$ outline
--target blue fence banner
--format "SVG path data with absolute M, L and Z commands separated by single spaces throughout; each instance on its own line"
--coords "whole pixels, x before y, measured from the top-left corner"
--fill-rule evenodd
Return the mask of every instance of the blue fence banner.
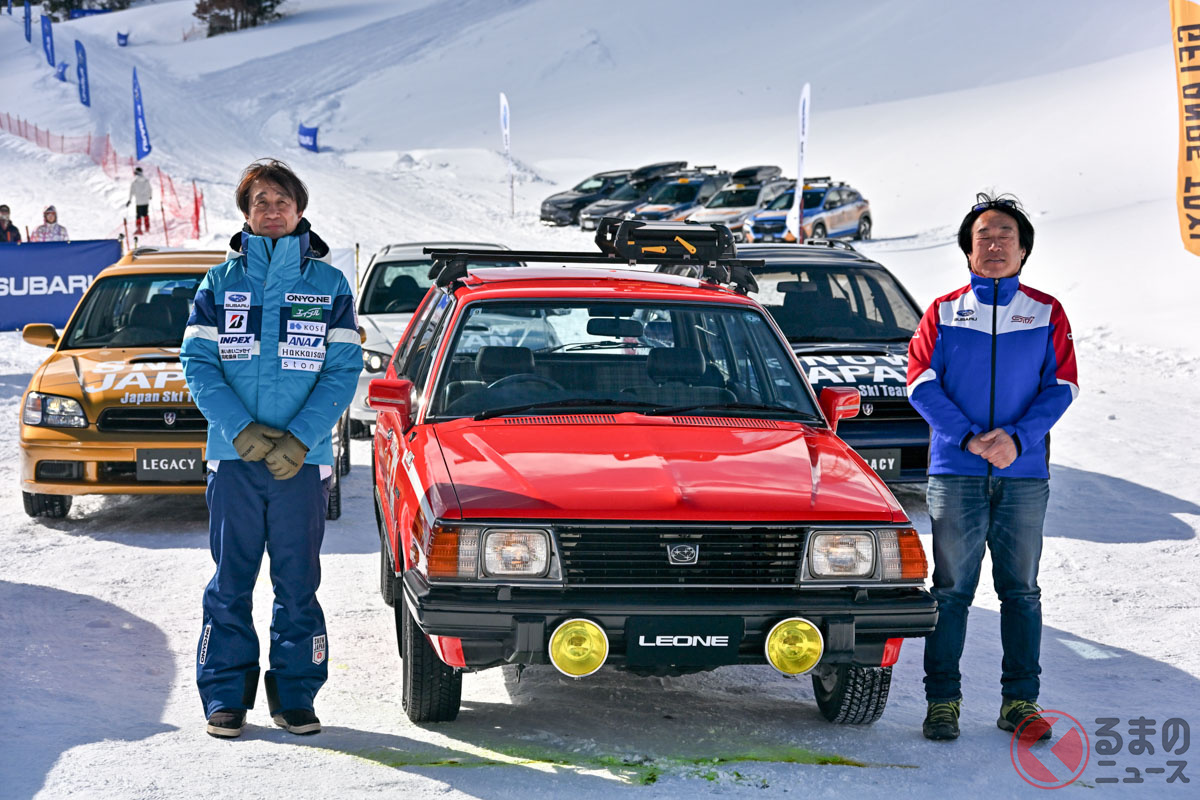
M 97 15 L 101 14 L 110 13 L 112 9 L 73 9 L 68 12 L 69 19 L 73 20 L 84 17 Z
M 79 93 L 79 97 L 81 104 L 90 107 L 90 97 L 87 68 L 86 51 L 81 41 L 76 40 L 75 45 L 77 60 L 77 81 Z
M 298 125 L 298 142 L 301 147 L 308 149 L 314 152 L 319 152 L 317 139 L 318 131 L 318 127 L 307 127 L 303 125 Z
M 27 0 L 24 4 L 24 32 L 27 43 L 31 43 L 31 11 L 30 2 Z
M 135 127 L 136 158 L 139 160 L 150 154 L 152 148 L 145 118 L 142 94 L 135 67 L 133 71 L 133 96 Z
M 0 244 L 0 330 L 15 330 L 29 323 L 48 323 L 60 328 L 65 325 L 84 292 L 101 269 L 116 262 L 122 256 L 119 240 L 87 240 L 75 242 Z
M 55 61 L 51 18 L 47 15 L 41 15 L 41 22 L 43 46 L 49 65 L 55 67 Z
M 55 77 L 59 80 L 65 82 L 67 81 L 66 75 L 69 65 L 67 61 L 63 61 L 58 63 L 55 70 Z
M 117 32 L 117 42 L 118 46 L 123 47 L 127 46 L 129 38 L 130 33 L 123 33 Z

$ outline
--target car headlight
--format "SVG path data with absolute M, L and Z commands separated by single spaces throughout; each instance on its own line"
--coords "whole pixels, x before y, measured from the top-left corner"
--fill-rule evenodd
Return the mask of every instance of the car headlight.
M 549 537 L 547 531 L 494 529 L 485 533 L 482 545 L 484 574 L 493 577 L 539 577 L 545 574 L 549 565 Z
M 381 372 L 385 370 L 390 359 L 390 354 L 364 349 L 362 352 L 364 368 L 367 372 L 374 373 Z
M 865 578 L 871 576 L 874 570 L 874 536 L 867 532 L 839 532 L 819 532 L 813 535 L 811 547 L 809 569 L 814 578 Z
M 25 424 L 55 427 L 85 428 L 89 424 L 79 402 L 75 399 L 33 392 L 29 392 L 23 408 L 22 420 Z

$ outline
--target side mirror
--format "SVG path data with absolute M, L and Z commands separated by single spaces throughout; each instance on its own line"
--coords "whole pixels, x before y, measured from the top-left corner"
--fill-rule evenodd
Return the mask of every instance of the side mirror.
M 22 333 L 24 341 L 34 346 L 55 347 L 60 339 L 55 326 L 44 323 L 31 323 L 24 326 Z
M 847 387 L 827 387 L 821 391 L 819 399 L 821 408 L 830 425 L 832 431 L 836 433 L 838 422 L 843 419 L 853 418 L 859 414 L 861 399 L 859 392 L 855 389 Z
M 377 412 L 391 411 L 399 415 L 400 430 L 404 431 L 412 426 L 412 397 L 413 383 L 408 380 L 397 380 L 381 378 L 369 381 L 367 400 L 368 406 Z

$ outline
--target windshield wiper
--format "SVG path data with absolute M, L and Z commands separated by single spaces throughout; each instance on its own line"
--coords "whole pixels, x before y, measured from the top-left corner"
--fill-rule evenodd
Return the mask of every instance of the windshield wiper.
M 812 422 L 823 422 L 822 417 L 780 405 L 776 405 L 736 402 L 719 402 L 715 403 L 704 403 L 656 408 L 646 413 L 647 416 L 674 415 L 702 409 L 736 410 L 747 411 L 760 411 L 784 413 L 802 420 Z
M 473 419 L 478 421 L 540 408 L 575 407 L 600 407 L 654 408 L 657 404 L 649 402 L 634 400 L 619 400 L 604 398 L 569 398 L 558 400 L 546 400 L 513 406 L 489 409 L 483 411 L 476 414 Z
M 637 342 L 593 341 L 595 342 L 583 342 L 567 343 L 544 349 L 537 350 L 536 353 L 550 353 L 562 350 L 587 350 L 606 349 L 629 348 L 644 348 L 648 346 Z

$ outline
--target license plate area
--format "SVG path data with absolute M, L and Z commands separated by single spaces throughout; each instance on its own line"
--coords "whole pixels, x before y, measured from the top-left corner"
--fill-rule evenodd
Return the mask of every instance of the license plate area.
M 737 664 L 740 644 L 744 633 L 744 621 L 739 617 L 718 616 L 660 617 L 641 616 L 629 618 L 626 623 L 626 661 L 631 666 L 703 666 Z
M 900 478 L 901 466 L 901 450 L 897 448 L 890 448 L 886 449 L 876 449 L 858 450 L 859 454 L 883 480 L 891 480 Z
M 204 467 L 201 448 L 170 449 L 137 449 L 136 454 L 136 477 L 138 481 L 157 482 L 198 482 L 204 479 Z

